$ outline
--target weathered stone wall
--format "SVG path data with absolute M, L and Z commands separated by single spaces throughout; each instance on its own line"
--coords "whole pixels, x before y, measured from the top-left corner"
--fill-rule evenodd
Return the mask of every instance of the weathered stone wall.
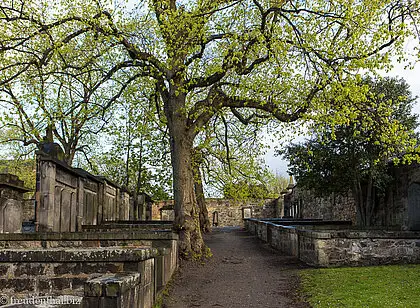
M 387 234 L 380 234 L 375 231 L 371 231 L 363 233 L 348 231 L 340 235 L 335 232 L 310 232 L 300 234 L 299 249 L 299 256 L 301 260 L 311 265 L 324 267 L 335 266 L 361 266 L 387 264 L 420 263 L 420 234 L 413 234 L 409 232 L 399 231 L 391 232 Z
M 390 226 L 401 226 L 403 230 L 415 230 L 420 231 L 420 164 L 413 164 L 406 166 L 390 166 L 390 173 L 396 179 L 391 183 L 386 196 L 382 200 L 375 223 Z
M 291 194 L 285 196 L 285 211 L 284 215 L 299 218 L 310 219 L 308 218 L 331 220 L 350 220 L 354 223 L 356 223 L 356 206 L 353 197 L 349 194 L 332 194 L 327 197 L 317 197 L 310 191 L 302 189 L 297 184 L 294 188 Z
M 297 257 L 304 262 L 310 265 L 321 267 L 346 266 L 361 266 L 385 264 L 420 263 L 420 232 L 400 231 L 388 231 L 370 230 L 366 231 L 346 230 L 334 230 L 332 222 L 326 222 L 325 230 L 320 229 L 321 221 L 318 230 L 311 230 L 309 225 L 304 228 L 291 225 L 281 225 L 281 221 L 273 222 L 254 219 L 246 219 L 245 226 L 250 233 L 267 242 L 273 247 L 287 254 Z M 293 224 L 293 220 L 286 223 Z
M 125 303 L 122 307 L 152 307 L 156 293 L 155 284 L 155 258 L 159 256 L 158 250 L 154 248 L 136 248 L 126 249 L 113 247 L 97 249 L 52 250 L 46 249 L 42 250 L 12 251 L 0 251 L 0 257 L 3 261 L 0 267 L 0 271 L 5 273 L 0 280 L 0 293 L 24 297 L 25 295 L 34 296 L 46 294 L 51 295 L 72 295 L 84 297 L 82 302 L 88 302 L 88 307 L 120 307 L 112 304 L 122 301 Z M 137 299 L 131 301 L 124 296 L 128 293 L 137 294 Z M 137 277 L 136 282 L 129 278 Z M 141 305 L 137 304 L 141 300 Z M 104 305 L 104 301 L 108 306 Z
M 372 219 L 372 225 L 392 229 L 420 231 L 420 164 L 413 164 L 411 165 L 396 166 L 390 165 L 389 170 L 389 174 L 395 179 L 388 185 L 384 196 L 377 196 L 378 201 L 375 213 Z M 301 189 L 297 184 L 290 193 L 284 196 L 284 215 L 299 218 L 315 218 L 335 220 L 350 220 L 356 223 L 357 217 L 356 206 L 353 198 L 350 193 L 346 194 L 333 194 L 326 198 L 317 197 L 309 191 Z
M 178 235 L 168 230 L 155 231 L 135 230 L 127 231 L 126 226 L 111 224 L 112 232 L 88 232 L 9 234 L 0 234 L 0 248 L 8 248 L 0 250 L 0 294 L 4 294 L 8 298 L 27 298 L 33 296 L 56 296 L 63 295 L 74 296 L 80 300 L 80 305 L 71 307 L 116 307 L 129 308 L 133 307 L 144 308 L 152 307 L 157 294 L 169 280 L 177 268 L 178 263 Z
M 211 225 L 224 226 L 243 226 L 243 218 L 249 217 L 262 218 L 272 218 L 276 217 L 277 213 L 281 212 L 282 202 L 279 202 L 279 199 L 269 199 L 263 200 L 242 202 L 234 200 L 224 199 L 206 199 L 206 204 Z M 153 216 L 153 220 L 173 220 L 173 200 L 166 200 L 155 203 L 152 208 Z

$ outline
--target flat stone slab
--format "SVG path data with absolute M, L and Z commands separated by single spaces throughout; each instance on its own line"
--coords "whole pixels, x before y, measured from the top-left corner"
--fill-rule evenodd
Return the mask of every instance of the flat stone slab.
M 6 249 L 0 250 L 0 262 L 136 262 L 146 260 L 160 255 L 159 249 L 153 248 L 136 248 L 132 249 L 128 248 L 104 247 L 106 248 L 85 248 L 81 249 L 77 248 L 71 249 L 54 248 L 42 249 L 35 249 L 31 250 L 25 249 Z
M 125 230 L 125 232 L 49 232 L 26 233 L 16 234 L 0 234 L 0 241 L 75 241 L 98 240 L 126 240 L 130 239 L 139 240 L 177 240 L 179 235 L 169 230 L 137 230 L 129 231 Z

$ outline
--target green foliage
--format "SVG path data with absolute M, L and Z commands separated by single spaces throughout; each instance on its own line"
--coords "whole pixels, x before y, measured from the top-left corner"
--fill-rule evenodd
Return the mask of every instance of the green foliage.
M 413 130 L 417 127 L 417 115 L 412 114 L 412 108 L 415 101 L 406 82 L 402 79 L 386 78 L 375 80 L 368 78 L 361 83 L 361 88 L 369 89 L 366 93 L 367 100 L 353 102 L 354 108 L 363 107 L 363 114 L 358 114 L 346 120 L 346 123 L 334 124 L 327 122 L 321 127 L 312 130 L 313 134 L 310 139 L 300 144 L 292 144 L 285 147 L 280 153 L 289 160 L 289 170 L 296 178 L 299 184 L 320 194 L 328 194 L 332 192 L 346 192 L 353 189 L 356 180 L 366 179 L 369 174 L 373 174 L 375 186 L 382 191 L 389 179 L 386 174 L 386 168 L 389 161 L 393 158 L 401 158 L 405 154 L 412 154 L 416 152 L 417 138 Z M 394 135 L 406 136 L 404 138 L 409 144 L 403 145 L 392 137 L 382 136 L 388 125 L 395 128 Z M 413 153 L 407 153 L 407 149 L 411 149 Z
M 278 198 L 282 190 L 287 187 L 288 183 L 287 179 L 278 175 L 274 175 L 270 170 L 261 168 L 264 172 L 261 174 L 258 173 L 250 174 L 247 180 L 244 180 L 226 183 L 223 190 L 224 198 L 238 200 L 258 200 L 265 199 Z
M 319 195 L 328 194 L 333 192 L 344 193 L 351 191 L 357 207 L 358 223 L 362 225 L 370 225 L 375 211 L 377 199 L 385 194 L 385 189 L 391 178 L 387 173 L 387 167 L 392 159 L 395 163 L 410 161 L 412 157 L 418 158 L 418 139 L 414 131 L 418 127 L 417 116 L 411 113 L 415 100 L 412 96 L 408 86 L 404 80 L 398 80 L 394 78 L 386 78 L 375 80 L 367 77 L 359 83 L 358 90 L 364 95 L 353 98 L 349 95 L 333 100 L 339 106 L 347 106 L 348 117 L 339 122 L 326 122 L 320 127 L 312 129 L 313 137 L 301 144 L 291 144 L 281 151 L 285 158 L 289 159 L 291 173 L 295 175 L 299 185 L 313 191 Z M 350 103 L 340 101 L 344 99 Z
M 123 95 L 123 99 L 115 105 L 116 109 L 113 118 L 103 130 L 102 135 L 106 141 L 104 143 L 109 145 L 106 150 L 93 155 L 90 161 L 95 172 L 105 176 L 134 193 L 146 192 L 155 200 L 162 200 L 170 198 L 172 187 L 171 175 L 168 153 L 168 139 L 164 129 L 165 125 L 157 116 L 152 93 L 140 92 L 135 88 L 140 85 L 132 84 Z
M 303 295 L 313 307 L 319 308 L 328 307 L 376 307 L 374 308 L 391 307 L 412 308 L 417 307 L 420 300 L 420 265 L 405 265 L 399 266 L 360 267 L 352 268 L 322 269 L 315 269 L 305 270 L 301 272 L 301 278 L 303 289 Z
M 8 157 L 8 159 L 0 159 L 0 172 L 10 173 L 18 176 L 20 180 L 23 180 L 25 187 L 31 189 L 31 192 L 26 193 L 25 196 L 27 198 L 32 198 L 35 191 L 36 181 L 36 164 L 35 159 L 27 158 L 20 156 L 14 157 Z

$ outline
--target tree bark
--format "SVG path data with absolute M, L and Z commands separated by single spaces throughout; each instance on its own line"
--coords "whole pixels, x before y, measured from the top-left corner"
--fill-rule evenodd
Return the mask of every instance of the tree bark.
M 167 118 L 170 137 L 171 159 L 173 172 L 174 206 L 175 214 L 174 229 L 179 232 L 180 239 L 179 244 L 180 255 L 185 258 L 191 259 L 200 259 L 205 256 L 206 248 L 201 234 L 198 207 L 194 187 L 194 181 L 192 165 L 193 159 L 192 152 L 194 135 L 189 133 L 185 113 L 183 113 L 186 97 L 183 93 L 170 98 L 165 104 L 165 113 Z
M 143 142 L 143 137 L 141 134 L 140 139 L 140 150 L 138 164 L 138 169 L 136 185 L 133 192 L 134 204 L 133 203 L 134 211 L 134 219 L 137 220 L 145 220 L 144 214 L 143 216 L 144 211 L 143 206 L 144 208 L 146 202 L 144 199 L 142 206 L 140 215 L 139 212 L 140 208 L 139 199 L 140 190 L 142 185 L 141 177 L 142 171 L 142 162 L 143 154 L 142 150 Z
M 373 184 L 374 182 L 372 173 L 370 173 L 368 177 L 367 182 L 365 188 L 363 186 L 360 178 L 356 179 L 354 182 L 353 190 L 352 191 L 354 199 L 356 203 L 357 211 L 357 225 L 364 227 L 368 227 L 372 225 L 372 220 L 375 210 L 375 188 Z
M 373 205 L 373 187 L 374 189 L 373 183 L 373 179 L 372 170 L 369 174 L 366 190 L 365 212 L 365 225 L 370 227 L 371 223 L 373 210 L 374 203 Z
M 356 203 L 357 215 L 357 225 L 361 226 L 365 226 L 365 214 L 363 198 L 363 193 L 360 181 L 360 179 L 355 179 L 354 181 L 352 193 L 353 193 L 353 197 Z
M 211 231 L 210 220 L 209 221 L 208 211 L 206 206 L 203 185 L 202 178 L 199 166 L 200 166 L 198 162 L 197 163 L 197 159 L 193 165 L 194 185 L 194 187 L 197 201 L 199 213 L 200 228 L 203 233 L 207 233 Z

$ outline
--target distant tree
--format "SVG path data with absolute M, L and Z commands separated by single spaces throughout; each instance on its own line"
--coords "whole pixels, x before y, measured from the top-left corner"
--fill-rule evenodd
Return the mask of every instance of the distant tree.
M 264 169 L 262 161 L 260 165 L 251 163 L 263 154 L 264 149 L 262 133 L 261 129 L 269 120 L 267 116 L 258 115 L 254 113 L 246 113 L 238 114 L 238 117 L 227 112 L 219 112 L 208 124 L 205 130 L 196 136 L 195 146 L 193 150 L 193 161 L 194 183 L 196 197 L 199 210 L 200 223 L 202 231 L 206 232 L 210 230 L 210 223 L 205 203 L 204 185 L 206 188 L 207 196 L 222 196 L 226 183 L 231 183 L 236 180 L 243 179 L 248 179 L 250 180 Z
M 92 158 L 92 167 L 96 172 L 106 176 L 125 188 L 133 194 L 136 208 L 137 197 L 142 191 L 149 194 L 156 200 L 168 199 L 172 192 L 172 174 L 170 169 L 169 142 L 166 126 L 162 121 L 155 103 L 156 98 L 153 92 L 147 92 L 129 91 L 138 86 L 134 84 L 128 88 L 121 98 L 115 105 L 114 116 L 102 132 L 104 146 L 105 150 L 99 151 Z
M 32 190 L 25 194 L 25 198 L 32 198 L 35 191 L 36 181 L 36 162 L 33 155 L 23 150 L 28 150 L 16 144 L 9 144 L 6 150 L 4 146 L 0 155 L 0 173 L 5 172 L 13 174 L 18 176 L 20 180 L 24 180 L 24 186 Z
M 255 176 L 254 178 L 226 183 L 224 189 L 223 193 L 225 198 L 239 200 L 256 200 L 277 198 L 280 197 L 280 191 L 286 188 L 288 183 L 286 178 L 273 174 L 271 171 L 262 167 L 263 173 Z
M 105 126 L 111 115 L 110 110 L 113 102 L 119 98 L 122 92 L 118 90 L 126 87 L 123 79 L 117 87 L 114 82 L 99 69 L 91 66 L 82 70 L 76 67 L 64 72 L 52 72 L 39 68 L 36 72 L 22 73 L 21 78 L 0 86 L 0 127 L 4 133 L 0 137 L 0 144 L 14 143 L 32 149 L 41 149 L 43 145 L 56 143 L 57 149 L 50 149 L 59 153 L 59 158 L 71 166 L 77 152 L 88 157 L 92 140 Z
M 384 137 L 381 133 L 383 126 L 390 122 L 394 123 L 399 130 L 409 135 L 412 146 L 416 146 L 418 138 L 414 131 L 418 126 L 417 115 L 412 114 L 412 108 L 416 98 L 412 96 L 408 85 L 403 79 L 389 78 L 374 79 L 366 78 L 360 84 L 367 92 L 367 100 L 356 103 L 353 107 L 372 114 L 373 121 L 366 121 L 366 117 L 358 116 L 347 119 L 345 123 L 335 125 L 327 124 L 321 129 L 313 129 L 311 138 L 302 143 L 289 145 L 280 152 L 289 162 L 289 170 L 296 178 L 300 186 L 310 189 L 319 195 L 329 194 L 333 192 L 344 193 L 351 191 L 357 206 L 358 218 L 358 224 L 369 226 L 371 221 L 376 208 L 377 197 L 384 193 L 385 188 L 391 179 L 386 170 L 390 161 L 405 162 L 405 153 L 406 145 L 400 143 L 392 136 Z

